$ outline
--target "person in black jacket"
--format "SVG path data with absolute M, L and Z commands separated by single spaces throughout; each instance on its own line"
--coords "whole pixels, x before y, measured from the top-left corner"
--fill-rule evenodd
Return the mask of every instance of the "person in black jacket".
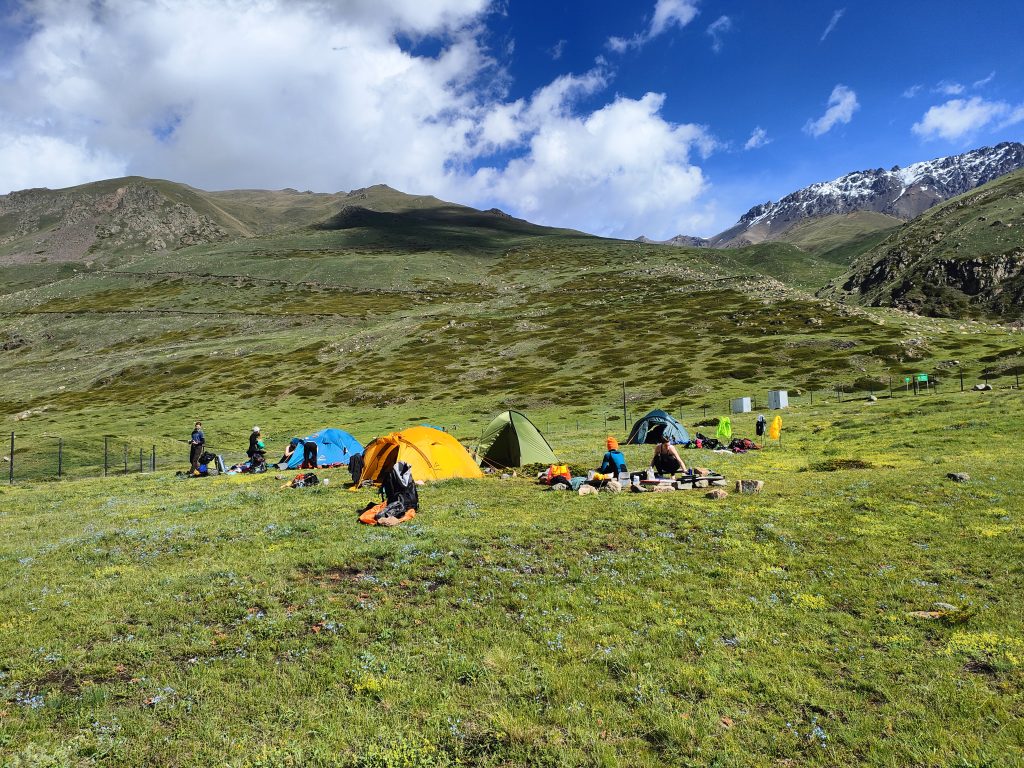
M 259 426 L 253 426 L 249 439 L 249 446 L 246 452 L 247 457 L 251 460 L 257 451 L 261 450 L 258 445 L 261 439 L 261 432 Z
M 318 465 L 318 447 L 315 440 L 305 440 L 303 444 L 303 460 L 301 466 L 302 469 L 316 469 Z
M 190 439 L 190 458 L 191 472 L 198 475 L 200 458 L 204 452 L 205 438 L 201 422 L 196 421 Z

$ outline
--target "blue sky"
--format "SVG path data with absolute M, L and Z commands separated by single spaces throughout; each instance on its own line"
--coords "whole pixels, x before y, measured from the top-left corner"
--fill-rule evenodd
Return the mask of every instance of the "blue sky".
M 124 0 L 7 2 L 0 3 L 0 192 L 32 186 L 59 187 L 127 173 L 168 178 L 208 189 L 255 187 L 340 191 L 377 183 L 484 207 L 497 206 L 531 220 L 620 237 L 712 234 L 729 226 L 749 207 L 811 183 L 863 168 L 900 165 L 1024 136 L 1024 59 L 1019 52 L 1024 10 L 1017 2 L 987 2 L 982 6 L 949 2 L 780 3 L 673 0 L 625 3 L 468 0 L 369 0 L 239 3 L 232 0 Z

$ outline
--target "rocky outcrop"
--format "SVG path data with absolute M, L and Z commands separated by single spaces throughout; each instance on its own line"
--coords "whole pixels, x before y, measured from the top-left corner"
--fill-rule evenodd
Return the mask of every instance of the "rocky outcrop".
M 643 236 L 636 238 L 636 242 L 647 244 L 653 244 L 668 245 L 680 247 L 700 248 L 709 247 L 710 241 L 704 238 L 694 236 L 678 235 L 667 240 L 661 241 L 654 240 Z
M 37 261 L 65 262 L 83 259 L 91 251 L 98 248 L 108 251 L 161 251 L 223 240 L 229 236 L 227 231 L 207 215 L 179 200 L 174 200 L 146 181 L 139 179 L 122 179 L 117 181 L 64 190 L 31 189 L 0 196 L 0 219 L 5 225 L 0 231 L 0 263 L 23 263 Z

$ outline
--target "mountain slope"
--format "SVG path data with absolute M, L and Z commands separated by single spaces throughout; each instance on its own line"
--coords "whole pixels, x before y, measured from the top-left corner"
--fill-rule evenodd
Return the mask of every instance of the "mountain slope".
M 1024 167 L 1024 144 L 1007 142 L 957 155 L 913 164 L 905 168 L 877 169 L 853 172 L 832 181 L 816 183 L 788 195 L 777 202 L 768 202 L 751 208 L 734 226 L 711 239 L 711 246 L 719 248 L 734 247 L 774 240 L 790 241 L 791 230 L 803 222 L 820 217 L 870 212 L 889 218 L 875 218 L 875 230 L 881 230 L 917 216 L 935 205 L 1013 171 Z
M 875 306 L 893 306 L 928 315 L 954 317 L 977 315 L 994 315 L 1013 320 L 1024 316 L 1024 171 L 1020 170 L 944 203 L 903 226 L 884 241 L 861 256 L 847 275 L 830 286 L 822 294 Z

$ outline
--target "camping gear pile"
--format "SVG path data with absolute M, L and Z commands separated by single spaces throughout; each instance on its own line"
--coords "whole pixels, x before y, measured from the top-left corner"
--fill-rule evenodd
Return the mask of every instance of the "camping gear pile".
M 326 428 L 299 440 L 300 446 L 291 454 L 286 465 L 286 469 L 298 469 L 303 463 L 304 457 L 308 454 L 315 454 L 316 468 L 343 467 L 348 465 L 353 455 L 362 453 L 364 449 L 361 443 L 349 433 L 337 428 Z M 315 452 L 305 450 L 307 444 L 315 448 Z
M 416 516 L 416 511 L 419 506 L 418 490 L 412 474 L 411 466 L 403 461 L 397 461 L 384 476 L 381 489 L 382 502 L 375 504 L 371 503 L 360 513 L 359 522 L 370 525 L 394 526 L 412 519 Z
M 311 472 L 298 474 L 288 482 L 283 485 L 282 488 L 298 488 L 313 487 L 319 485 L 320 481 L 317 475 Z

